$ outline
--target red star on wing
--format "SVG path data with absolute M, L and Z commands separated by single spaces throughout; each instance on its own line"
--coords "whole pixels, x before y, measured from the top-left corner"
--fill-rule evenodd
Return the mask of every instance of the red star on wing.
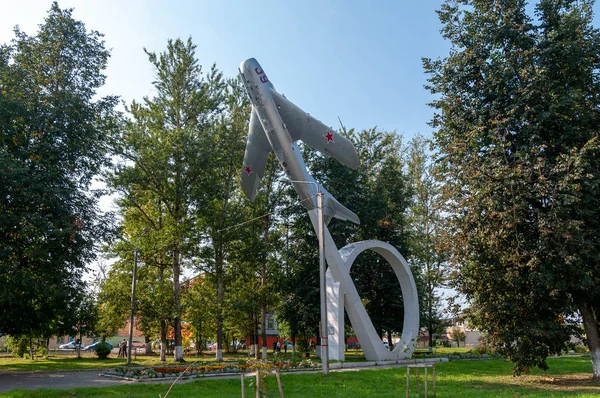
M 334 142 L 334 134 L 328 131 L 327 132 L 324 136 L 327 140 L 327 143 L 332 142 Z
M 251 167 L 252 166 L 247 165 L 244 167 L 244 171 L 249 175 L 254 172 L 252 170 Z

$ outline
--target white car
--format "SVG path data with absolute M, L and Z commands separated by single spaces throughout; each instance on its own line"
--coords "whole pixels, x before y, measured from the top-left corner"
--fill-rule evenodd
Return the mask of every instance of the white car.
M 75 341 L 71 341 L 71 342 L 64 344 L 60 345 L 59 348 L 60 349 L 74 349 L 78 347 L 83 348 L 83 344 L 82 343 L 78 343 Z
M 389 343 L 387 341 L 383 341 L 383 345 L 387 348 L 385 349 L 389 349 Z

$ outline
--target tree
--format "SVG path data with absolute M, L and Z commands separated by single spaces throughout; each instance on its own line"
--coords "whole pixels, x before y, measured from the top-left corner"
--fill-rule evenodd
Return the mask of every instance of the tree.
M 250 102 L 246 95 L 241 79 L 228 79 L 223 91 L 223 109 L 214 122 L 209 139 L 211 150 L 210 168 L 206 173 L 205 182 L 197 187 L 196 196 L 203 199 L 196 212 L 198 229 L 203 231 L 202 247 L 198 254 L 199 262 L 199 270 L 207 275 L 209 283 L 213 283 L 216 289 L 216 311 L 215 316 L 217 345 L 216 360 L 223 361 L 224 312 L 227 304 L 225 300 L 227 276 L 231 267 L 228 257 L 237 244 L 240 230 L 234 227 L 248 219 L 244 217 L 247 201 L 242 199 L 238 180 L 242 163 L 250 112 Z
M 407 226 L 406 211 L 411 198 L 411 191 L 406 174 L 401 138 L 394 133 L 385 133 L 372 129 L 356 133 L 352 130 L 342 133 L 352 138 L 359 157 L 360 169 L 353 170 L 329 157 L 322 156 L 305 147 L 305 157 L 313 175 L 343 205 L 356 212 L 362 222 L 360 226 L 333 219 L 327 226 L 339 248 L 351 242 L 369 239 L 379 239 L 395 246 L 407 257 L 410 253 L 409 239 L 410 232 Z M 298 202 L 296 193 L 291 188 L 288 192 L 289 206 L 281 213 L 288 230 L 285 247 L 285 279 L 281 285 L 283 302 L 279 315 L 288 325 L 292 333 L 298 333 L 302 337 L 317 335 L 319 320 L 319 282 L 317 239 L 304 209 Z M 396 276 L 391 267 L 383 258 L 374 253 L 366 253 L 359 257 L 350 270 L 353 280 L 377 331 L 380 335 L 387 334 L 391 342 L 391 334 L 402 331 L 404 316 L 402 293 Z
M 455 327 L 450 330 L 449 339 L 457 343 L 457 347 L 460 347 L 460 343 L 461 341 L 465 341 L 466 337 L 464 331 L 458 328 Z
M 172 272 L 173 288 L 173 323 L 175 331 L 175 361 L 183 361 L 181 322 L 180 273 L 185 261 L 190 262 L 200 239 L 196 225 L 196 212 L 203 197 L 199 186 L 210 174 L 213 152 L 211 144 L 213 124 L 220 108 L 223 86 L 221 74 L 214 66 L 205 77 L 195 57 L 195 46 L 189 38 L 186 42 L 178 39 L 168 41 L 166 51 L 160 54 L 146 51 L 157 77 L 154 86 L 157 95 L 153 98 L 145 97 L 142 103 L 133 102 L 129 108 L 132 119 L 127 125 L 123 136 L 116 136 L 113 143 L 114 152 L 124 160 L 114 169 L 114 177 L 109 179 L 110 186 L 122 192 L 130 207 L 137 209 L 145 219 L 148 228 L 158 230 L 157 219 L 143 212 L 145 205 L 151 200 L 153 208 L 160 211 L 162 244 L 164 248 L 163 259 L 169 258 Z
M 599 250 L 600 149 L 598 140 L 599 110 L 600 33 L 592 25 L 592 1 L 539 1 L 535 9 L 535 19 L 527 15 L 524 1 L 465 1 L 445 2 L 439 12 L 443 35 L 453 44 L 449 56 L 441 61 L 424 60 L 425 69 L 429 75 L 429 89 L 437 96 L 431 105 L 438 110 L 432 122 L 439 151 L 439 178 L 445 182 L 443 190 L 448 222 L 451 259 L 458 275 L 457 286 L 472 301 L 471 324 L 486 332 L 488 342 L 514 362 L 517 375 L 535 366 L 547 369 L 546 358 L 565 349 L 571 335 L 576 332 L 577 311 L 583 321 L 596 379 L 600 376 L 600 340 L 598 336 L 598 304 L 600 296 L 600 269 L 597 265 Z
M 405 152 L 401 136 L 395 133 L 383 132 L 373 129 L 360 132 L 355 140 L 361 166 L 353 187 L 346 183 L 347 189 L 355 190 L 348 202 L 358 201 L 354 205 L 361 222 L 353 241 L 377 239 L 388 243 L 397 248 L 406 258 L 410 258 L 412 251 L 411 239 L 413 234 L 408 225 L 408 210 L 412 195 L 412 189 L 407 174 Z M 375 328 L 382 337 L 386 335 L 388 341 L 392 342 L 392 335 L 401 333 L 404 320 L 404 302 L 398 280 L 390 265 L 380 256 L 371 251 L 358 257 L 351 270 L 351 274 Z M 418 269 L 413 269 L 414 280 L 421 289 Z M 348 180 L 344 179 L 339 180 L 338 184 Z
M 442 225 L 441 212 L 439 201 L 439 185 L 435 180 L 433 173 L 434 166 L 427 151 L 430 142 L 417 135 L 410 143 L 410 148 L 408 160 L 408 169 L 410 184 L 414 193 L 410 207 L 408 223 L 413 231 L 411 242 L 412 252 L 410 259 L 411 263 L 421 270 L 424 288 L 420 296 L 421 324 L 428 330 L 428 340 L 430 351 L 433 347 L 433 336 L 443 332 L 445 323 L 441 316 L 441 295 L 438 288 L 444 287 L 446 254 L 441 241 L 442 233 L 441 229 Z
M 107 162 L 105 138 L 114 127 L 117 115 L 114 109 L 117 101 L 115 97 L 95 98 L 96 90 L 104 84 L 104 71 L 109 56 L 100 33 L 87 31 L 84 24 L 72 18 L 72 10 L 63 10 L 54 2 L 36 36 L 29 36 L 15 27 L 15 38 L 11 44 L 0 47 L 0 180 L 3 190 L 0 200 L 0 283 L 2 290 L 0 297 L 0 331 L 16 334 L 47 336 L 67 332 L 74 324 L 73 314 L 84 288 L 82 276 L 86 264 L 95 257 L 96 243 L 102 240 L 110 220 L 101 216 L 97 206 L 97 195 L 89 189 L 92 179 Z

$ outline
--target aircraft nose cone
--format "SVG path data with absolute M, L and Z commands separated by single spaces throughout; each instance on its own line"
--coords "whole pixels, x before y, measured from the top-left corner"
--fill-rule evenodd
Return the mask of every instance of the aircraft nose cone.
M 255 58 L 249 58 L 241 63 L 240 65 L 240 69 L 242 73 L 246 73 L 250 71 L 255 70 L 255 68 L 260 68 L 260 66 L 258 62 L 257 62 Z

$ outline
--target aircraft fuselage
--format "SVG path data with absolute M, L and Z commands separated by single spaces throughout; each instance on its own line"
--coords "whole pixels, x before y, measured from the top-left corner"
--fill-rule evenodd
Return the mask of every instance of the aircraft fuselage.
M 242 78 L 261 125 L 269 142 L 283 169 L 298 194 L 303 205 L 309 210 L 316 208 L 316 200 L 317 186 L 312 177 L 308 172 L 298 146 L 293 140 L 280 116 L 271 91 L 275 89 L 260 65 L 255 59 L 251 58 L 241 63 L 240 70 Z

